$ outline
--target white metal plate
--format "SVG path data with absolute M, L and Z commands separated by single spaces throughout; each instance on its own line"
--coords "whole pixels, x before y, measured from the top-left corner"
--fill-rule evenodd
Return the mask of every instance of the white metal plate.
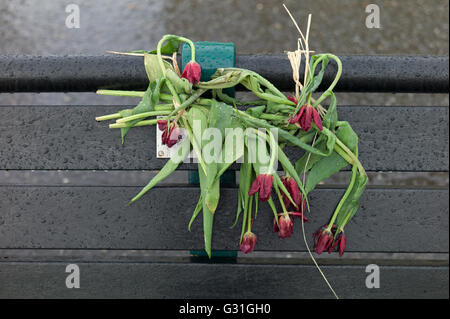
M 185 139 L 188 138 L 187 132 L 184 128 L 180 128 L 180 133 L 181 137 L 177 143 L 173 146 L 170 149 L 167 145 L 163 145 L 161 137 L 163 132 L 158 129 L 158 125 L 155 126 L 156 130 L 156 157 L 159 158 L 171 158 L 174 153 L 175 155 L 180 146 Z M 157 118 L 164 118 L 164 116 L 160 116 Z M 189 157 L 192 157 L 192 154 L 190 154 Z

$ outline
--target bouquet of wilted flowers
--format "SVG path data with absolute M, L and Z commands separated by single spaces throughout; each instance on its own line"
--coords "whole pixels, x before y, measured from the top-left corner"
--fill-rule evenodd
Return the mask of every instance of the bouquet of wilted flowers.
M 135 108 L 122 110 L 117 113 L 98 117 L 97 121 L 117 119 L 110 127 L 121 129 L 122 141 L 131 127 L 157 125 L 162 132 L 162 144 L 178 149 L 158 173 L 129 203 L 133 203 L 169 175 L 192 153 L 197 157 L 201 191 L 198 203 L 194 210 L 189 227 L 201 211 L 203 215 L 205 249 L 210 256 L 213 221 L 220 195 L 220 176 L 235 162 L 240 163 L 240 183 L 238 191 L 238 204 L 235 223 L 242 219 L 240 246 L 242 252 L 248 253 L 254 250 L 258 238 L 252 231 L 252 226 L 257 214 L 259 201 L 269 203 L 274 215 L 273 230 L 282 238 L 291 236 L 295 218 L 307 223 L 308 196 L 318 183 L 349 165 L 352 166 L 351 178 L 347 189 L 337 206 L 328 223 L 314 233 L 315 251 L 319 254 L 325 251 L 331 252 L 337 248 L 342 256 L 346 243 L 344 228 L 359 208 L 359 200 L 369 179 L 358 159 L 358 138 L 348 122 L 338 120 L 337 103 L 333 90 L 341 74 L 341 61 L 333 54 L 317 54 L 306 60 L 304 84 L 299 83 L 297 74 L 295 97 L 287 97 L 265 78 L 250 70 L 235 68 L 219 68 L 208 82 L 200 82 L 201 66 L 195 61 L 195 46 L 188 38 L 168 34 L 161 39 L 155 51 L 142 51 L 149 80 L 149 86 L 145 92 L 127 91 L 100 91 L 101 94 L 143 97 Z M 315 100 L 312 96 L 321 83 L 326 68 L 331 59 L 337 63 L 338 71 L 330 87 Z M 240 101 L 226 94 L 223 89 L 235 87 L 238 83 L 254 94 L 256 100 Z M 183 41 L 190 46 L 192 59 L 180 73 L 176 60 L 176 52 Z M 287 145 L 304 149 L 303 154 L 293 165 L 283 150 Z M 186 130 L 187 138 L 180 140 L 180 128 Z M 298 68 L 295 57 L 290 56 L 293 67 Z M 329 98 L 328 109 L 320 104 Z M 201 97 L 209 90 L 211 98 Z M 283 176 L 277 173 L 279 163 Z M 281 211 L 274 203 L 277 198 Z

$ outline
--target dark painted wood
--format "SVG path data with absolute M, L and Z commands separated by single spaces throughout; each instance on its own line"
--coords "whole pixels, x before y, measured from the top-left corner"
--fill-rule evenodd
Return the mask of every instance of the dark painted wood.
M 106 55 L 98 56 L 87 55 L 77 56 L 32 56 L 15 55 L 11 56 L 0 56 L 0 92 L 94 92 L 100 88 L 123 89 L 138 89 L 145 90 L 148 86 L 148 79 L 144 67 L 143 59 L 129 56 Z M 349 56 L 340 56 L 343 66 L 342 76 L 334 91 L 361 92 L 384 92 L 447 93 L 449 86 L 448 56 L 411 56 L 351 55 Z M 260 54 L 236 55 L 236 67 L 252 70 L 265 77 L 281 90 L 293 91 L 292 70 L 286 54 L 264 55 Z M 324 90 L 333 82 L 336 72 L 336 64 L 332 60 L 326 71 L 321 85 L 317 91 Z M 303 78 L 303 67 L 300 71 L 300 78 Z
M 68 263 L 49 263 L 41 262 L 31 263 L 1 262 L 0 267 L 0 298 L 237 298 L 241 299 L 250 298 L 334 298 L 327 286 L 314 266 L 296 265 L 248 265 L 177 263 L 78 263 L 80 270 L 80 289 L 67 289 L 65 281 L 68 274 L 65 270 Z M 365 283 L 367 275 L 365 266 L 322 266 L 323 270 L 341 298 L 449 298 L 449 267 L 414 267 L 380 266 L 380 288 L 367 289 Z
M 52 187 L 11 186 L 0 188 L 0 248 L 93 248 L 130 249 L 203 249 L 202 220 L 201 215 L 195 223 L 191 233 L 186 229 L 199 195 L 199 189 L 194 187 L 162 187 L 154 189 L 135 204 L 125 207 L 129 199 L 139 191 L 140 187 Z M 365 252 L 448 252 L 449 247 L 448 230 L 448 190 L 368 189 L 362 198 L 360 210 L 346 229 L 348 240 L 348 251 Z M 230 230 L 236 211 L 237 189 L 225 188 L 221 190 L 221 198 L 216 215 L 212 249 L 237 251 L 240 231 L 239 226 Z M 295 234 L 290 239 L 279 239 L 272 231 L 273 214 L 268 205 L 263 202 L 254 225 L 254 231 L 258 236 L 257 250 L 280 250 L 305 251 L 301 232 L 301 222 L 295 221 Z M 305 225 L 308 239 L 311 245 L 311 234 L 320 226 L 327 223 L 344 189 L 317 189 L 310 196 L 311 207 L 310 222 Z
M 250 254 L 232 251 L 214 251 L 212 259 L 206 259 L 191 251 L 183 250 L 115 249 L 68 249 L 22 248 L 16 249 L 12 248 L 0 249 L 0 262 L 53 262 L 82 263 L 103 262 L 164 263 L 174 262 L 219 263 L 261 264 L 300 265 L 314 265 L 309 252 L 279 251 L 255 251 Z M 320 265 L 361 265 L 376 264 L 380 266 L 430 266 L 435 267 L 440 266 L 449 267 L 449 253 L 424 253 L 372 252 L 346 252 L 342 257 L 337 254 L 323 254 L 314 256 Z
M 139 169 L 154 170 L 159 169 L 164 165 L 165 160 L 155 158 L 155 127 L 138 128 L 131 130 L 127 137 L 125 146 L 121 146 L 119 129 L 110 130 L 106 123 L 98 123 L 93 119 L 97 116 L 116 112 L 121 106 L 32 106 L 28 107 L 0 106 L 0 149 L 0 169 Z M 448 141 L 448 107 L 402 107 L 342 106 L 340 110 L 340 119 L 349 121 L 361 138 L 360 158 L 367 170 L 404 171 L 448 171 L 449 154 Z M 298 158 L 299 154 L 298 150 L 289 150 L 290 158 Z M 196 168 L 196 165 L 183 165 L 179 168 L 189 169 Z

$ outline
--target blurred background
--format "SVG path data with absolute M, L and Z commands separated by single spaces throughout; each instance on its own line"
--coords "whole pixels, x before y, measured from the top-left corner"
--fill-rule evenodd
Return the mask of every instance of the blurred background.
M 166 33 L 180 34 L 197 41 L 235 42 L 238 54 L 265 53 L 282 53 L 296 48 L 297 31 L 281 4 L 287 5 L 302 29 L 306 29 L 307 14 L 312 13 L 310 47 L 317 52 L 332 52 L 336 54 L 449 55 L 449 4 L 447 0 L 370 1 L 352 0 L 287 0 L 245 1 L 169 0 L 165 1 L 147 0 L 64 0 L 0 0 L 0 55 L 22 54 L 37 55 L 55 55 L 104 54 L 108 50 L 124 51 L 155 48 L 157 41 Z M 66 104 L 81 105 L 90 104 L 135 105 L 138 101 L 128 98 L 98 96 L 93 93 L 22 93 L 18 94 L 0 94 L 0 105 L 57 105 Z M 341 105 L 411 105 L 420 106 L 449 104 L 448 94 L 409 94 L 337 93 L 338 100 Z M 396 183 L 438 185 L 448 185 L 448 173 L 407 174 L 377 174 L 381 184 Z M 17 182 L 41 180 L 51 176 L 61 183 L 69 183 L 65 172 L 27 173 L 2 171 L 0 177 L 4 181 Z M 372 3 L 379 5 L 381 28 L 366 28 L 366 6 Z M 80 9 L 80 29 L 68 29 L 65 22 L 68 15 L 65 10 L 68 4 L 77 4 Z M 136 172 L 126 172 L 128 182 L 134 184 L 144 184 L 150 176 Z M 93 178 L 100 183 L 103 177 L 71 172 L 70 182 L 85 180 L 91 184 Z M 346 182 L 345 173 L 342 178 Z

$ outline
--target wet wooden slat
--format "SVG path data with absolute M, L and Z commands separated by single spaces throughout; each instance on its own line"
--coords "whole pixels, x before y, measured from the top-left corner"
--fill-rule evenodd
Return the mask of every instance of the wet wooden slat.
M 0 152 L 0 169 L 20 170 L 33 169 L 113 169 L 157 170 L 161 168 L 166 160 L 156 158 L 156 146 L 155 127 L 149 127 L 132 129 L 128 135 L 124 147 L 120 142 L 120 131 L 108 129 L 107 123 L 96 123 L 94 117 L 118 111 L 119 106 L 0 106 Z M 366 170 L 403 171 L 448 171 L 449 154 L 448 143 L 448 107 L 413 107 L 341 106 L 339 112 L 341 120 L 348 120 L 360 136 L 360 158 Z M 287 152 L 292 159 L 298 158 L 300 153 L 299 149 L 292 149 Z M 184 165 L 180 169 L 196 169 L 196 165 Z
M 184 298 L 256 298 L 260 299 L 281 298 L 334 298 L 314 266 L 296 265 L 252 265 L 161 263 L 77 263 L 80 270 L 80 289 L 67 289 L 65 281 L 68 274 L 65 270 L 68 263 L 48 262 L 25 263 L 15 262 L 0 263 L 0 298 Z M 448 298 L 449 284 L 449 276 L 448 267 L 414 267 L 380 266 L 380 288 L 368 289 L 365 284 L 367 275 L 365 266 L 322 266 L 323 270 L 341 298 Z
M 200 215 L 194 224 L 191 233 L 186 229 L 198 199 L 199 189 L 195 187 L 157 187 L 133 205 L 125 207 L 126 203 L 139 191 L 140 187 L 57 187 L 9 186 L 0 188 L 0 248 L 49 248 L 68 249 L 72 248 L 111 249 L 183 249 L 188 250 L 203 249 L 202 220 Z M 346 228 L 348 239 L 348 251 L 365 252 L 448 252 L 449 247 L 448 232 L 448 190 L 398 189 L 368 189 L 362 198 L 360 211 Z M 231 228 L 236 213 L 237 189 L 223 187 L 214 225 L 213 250 L 238 250 L 240 227 Z M 286 251 L 305 251 L 299 220 L 295 222 L 295 234 L 290 239 L 279 239 L 272 231 L 273 214 L 268 205 L 263 203 L 254 224 L 254 231 L 258 236 L 257 250 Z M 304 225 L 311 245 L 313 232 L 328 221 L 344 190 L 340 189 L 316 189 L 310 196 L 311 209 L 310 222 Z

